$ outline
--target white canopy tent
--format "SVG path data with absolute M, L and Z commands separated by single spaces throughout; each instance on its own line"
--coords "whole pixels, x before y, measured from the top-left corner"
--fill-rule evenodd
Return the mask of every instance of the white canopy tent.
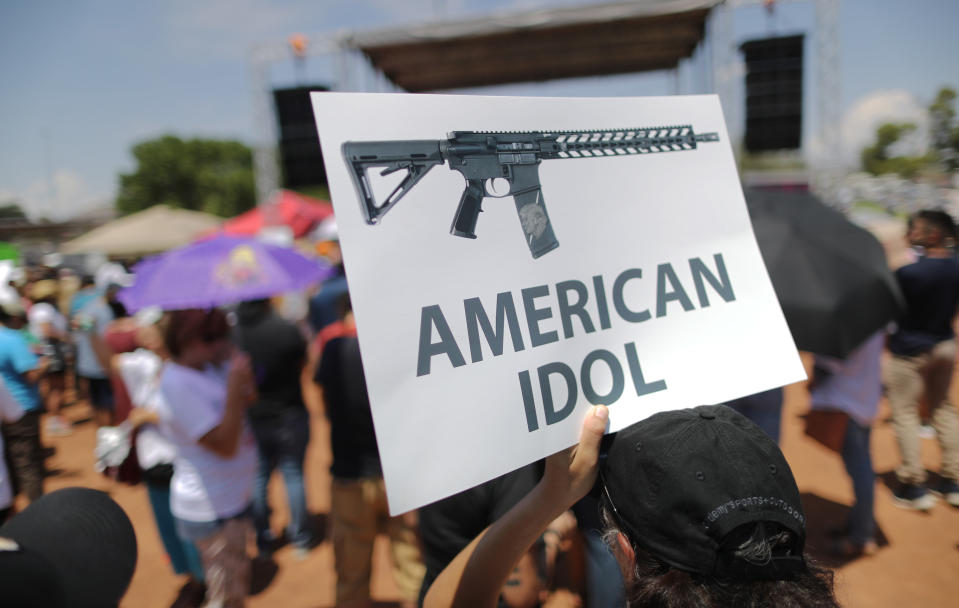
M 155 205 L 143 211 L 117 219 L 63 244 L 59 251 L 66 254 L 97 253 L 118 257 L 142 255 L 161 252 L 190 243 L 202 234 L 218 228 L 224 219 L 207 213 L 173 208 L 165 205 Z

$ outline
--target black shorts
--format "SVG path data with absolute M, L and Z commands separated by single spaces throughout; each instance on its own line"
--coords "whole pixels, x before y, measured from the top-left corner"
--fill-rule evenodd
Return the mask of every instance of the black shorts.
M 95 410 L 114 411 L 114 399 L 112 387 L 109 379 L 101 378 L 87 378 L 89 383 L 89 390 L 90 404 Z

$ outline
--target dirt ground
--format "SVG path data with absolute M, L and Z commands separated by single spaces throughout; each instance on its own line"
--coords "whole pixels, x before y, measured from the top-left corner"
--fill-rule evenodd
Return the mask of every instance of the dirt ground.
M 881 548 L 877 555 L 844 563 L 828 560 L 822 553 L 828 542 L 826 531 L 842 523 L 852 501 L 852 491 L 838 456 L 803 436 L 803 416 L 808 408 L 808 394 L 802 385 L 787 387 L 783 422 L 782 445 L 802 492 L 809 528 L 808 546 L 814 556 L 835 567 L 838 592 L 844 607 L 957 606 L 959 594 L 959 511 L 940 501 L 928 514 L 906 511 L 893 506 L 889 486 L 898 456 L 885 402 L 873 435 L 873 459 L 877 473 L 876 512 Z M 144 487 L 119 484 L 96 473 L 93 468 L 94 426 L 83 403 L 68 407 L 65 413 L 75 424 L 71 436 L 46 438 L 44 444 L 56 450 L 47 462 L 51 473 L 46 485 L 47 491 L 68 486 L 86 486 L 109 492 L 125 510 L 136 528 L 139 554 L 135 576 L 121 606 L 165 608 L 176 604 L 185 578 L 172 574 L 155 527 Z M 304 560 L 296 561 L 289 545 L 281 548 L 275 553 L 275 564 L 259 564 L 254 573 L 254 593 L 249 602 L 250 607 L 313 607 L 334 605 L 333 552 L 327 536 Z M 329 503 L 329 431 L 313 392 L 307 395 L 313 415 L 311 445 L 308 453 L 307 474 L 309 503 L 319 530 L 325 530 Z M 391 578 L 387 548 L 380 538 L 375 555 L 372 594 L 378 605 L 395 605 L 397 593 Z M 278 475 L 271 484 L 274 530 L 280 530 L 287 520 L 284 490 Z M 938 469 L 939 451 L 935 440 L 925 439 L 922 448 L 927 469 Z

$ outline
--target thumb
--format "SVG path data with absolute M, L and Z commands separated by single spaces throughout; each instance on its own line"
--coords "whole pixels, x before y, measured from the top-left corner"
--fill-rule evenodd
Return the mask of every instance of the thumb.
M 591 408 L 584 421 L 579 443 L 576 449 L 575 458 L 585 464 L 592 466 L 598 460 L 600 445 L 606 430 L 609 415 L 608 408 L 604 405 L 598 405 Z
M 605 405 L 597 405 L 590 409 L 583 423 L 583 429 L 579 437 L 579 444 L 573 449 L 573 459 L 570 463 L 570 471 L 574 477 L 583 476 L 582 481 L 587 484 L 582 493 L 585 493 L 596 474 L 596 465 L 599 460 L 599 446 L 603 439 L 603 435 L 606 431 L 606 422 L 609 418 L 609 411 Z
M 590 409 L 583 424 L 579 444 L 573 449 L 572 460 L 568 463 L 569 487 L 569 505 L 586 494 L 593 485 L 598 471 L 599 449 L 605 431 L 608 418 L 608 410 L 605 406 L 599 405 Z

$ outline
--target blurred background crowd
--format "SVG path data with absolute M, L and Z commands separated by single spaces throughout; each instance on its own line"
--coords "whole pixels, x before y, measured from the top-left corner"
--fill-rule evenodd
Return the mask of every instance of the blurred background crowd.
M 0 520 L 8 519 L 53 488 L 80 484 L 107 490 L 131 517 L 139 545 L 137 569 L 123 605 L 322 605 L 415 604 L 426 586 L 467 542 L 527 493 L 542 472 L 536 464 L 412 513 L 389 518 L 342 257 L 309 97 L 309 91 L 438 92 L 522 95 L 652 95 L 716 93 L 723 105 L 756 237 L 812 382 L 730 403 L 780 442 L 800 485 L 817 555 L 841 571 L 840 593 L 850 605 L 953 605 L 956 592 L 959 444 L 952 381 L 956 358 L 952 325 L 959 291 L 955 217 L 959 214 L 959 121 L 956 114 L 958 4 L 942 0 L 908 3 L 825 0 L 439 1 L 403 3 L 252 1 L 143 8 L 87 6 L 66 2 L 0 8 L 0 70 L 8 85 L 0 110 L 0 368 L 4 459 L 0 464 Z M 622 606 L 619 572 L 598 534 L 595 507 L 587 499 L 551 524 L 502 590 L 503 606 Z

